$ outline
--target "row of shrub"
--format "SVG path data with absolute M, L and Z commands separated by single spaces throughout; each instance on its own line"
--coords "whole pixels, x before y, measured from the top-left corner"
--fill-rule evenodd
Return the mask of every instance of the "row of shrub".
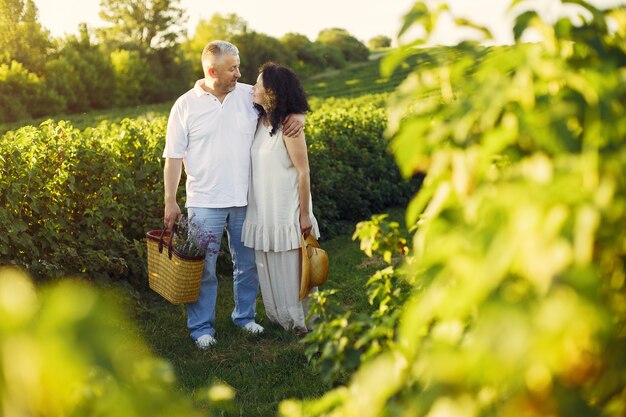
M 51 277 L 85 272 L 95 279 L 139 274 L 143 269 L 138 241 L 148 224 L 155 224 L 160 215 L 159 181 L 160 175 L 159 142 L 166 124 L 164 120 L 140 123 L 126 119 L 119 125 L 110 125 L 104 121 L 98 128 L 79 131 L 66 122 L 47 122 L 38 127 L 26 127 L 5 134 L 0 141 L 0 181 L 3 191 L 0 197 L 0 227 L 7 232 L 0 237 L 0 264 L 16 263 L 39 277 Z
M 40 278 L 61 276 L 74 273 L 85 274 L 96 279 L 124 279 L 145 281 L 144 237 L 147 230 L 161 227 L 163 206 L 162 154 L 167 120 L 164 116 L 151 120 L 125 119 L 119 124 L 104 122 L 97 127 L 80 131 L 67 122 L 45 122 L 38 127 L 25 127 L 6 133 L 0 141 L 0 228 L 7 232 L 0 235 L 0 264 L 18 264 Z M 406 203 L 418 184 L 401 180 L 398 170 L 387 151 L 385 111 L 374 105 L 337 107 L 331 103 L 320 106 L 308 117 L 307 126 L 315 212 L 325 237 L 331 236 L 371 214 L 392 206 Z M 178 196 L 184 197 L 184 178 Z

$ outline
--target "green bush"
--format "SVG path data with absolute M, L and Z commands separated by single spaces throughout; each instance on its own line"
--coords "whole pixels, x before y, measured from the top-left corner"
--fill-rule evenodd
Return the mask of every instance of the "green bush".
M 29 74 L 27 70 L 20 64 L 15 61 L 11 61 L 10 64 L 4 63 L 0 64 L 0 119 L 4 122 L 13 121 L 22 118 L 26 118 L 30 116 L 26 107 L 20 98 L 20 96 L 16 94 L 20 89 L 31 90 L 30 85 L 37 84 L 38 78 L 33 74 Z
M 198 69 L 199 56 L 191 62 L 187 59 L 182 51 L 181 47 L 177 47 L 165 48 L 154 51 L 146 57 L 150 67 L 153 79 L 159 80 L 146 86 L 146 96 L 143 102 L 154 103 L 161 103 L 175 99 L 181 94 L 191 88 L 196 80 L 196 72 Z
M 392 40 L 388 36 L 382 35 L 378 35 L 369 39 L 368 44 L 369 48 L 372 50 L 383 49 L 392 47 L 391 46 Z
M 5 162 L 0 167 L 0 180 L 3 190 L 0 200 L 0 223 L 6 232 L 1 237 L 0 264 L 19 264 L 38 277 L 51 277 L 81 273 L 96 279 L 119 279 L 132 277 L 143 282 L 144 265 L 143 246 L 139 243 L 150 225 L 160 224 L 162 196 L 159 185 L 160 155 L 165 121 L 140 122 L 125 120 L 115 129 L 104 122 L 100 127 L 80 132 L 64 121 L 57 124 L 46 122 L 40 128 L 28 127 L 8 133 L 1 138 L 0 157 Z
M 111 107 L 115 96 L 115 79 L 114 72 L 110 57 L 90 42 L 87 28 L 81 26 L 81 32 L 80 37 L 69 36 L 56 54 L 48 60 L 46 67 L 46 80 L 60 96 L 66 99 L 68 112 L 75 113 Z
M 355 100 L 330 100 L 315 108 L 314 112 L 308 117 L 306 133 L 309 146 L 313 206 L 317 217 L 321 220 L 322 231 L 332 235 L 338 231 L 342 223 L 351 225 L 387 208 L 405 204 L 413 193 L 419 188 L 420 177 L 408 182 L 402 179 L 396 166 L 388 153 L 388 142 L 384 137 L 386 125 L 386 113 L 377 96 L 366 96 Z
M 86 27 L 81 26 L 81 37 L 70 36 L 59 42 L 59 48 L 45 60 L 37 73 L 31 72 L 21 63 L 14 60 L 7 53 L 0 55 L 0 122 L 10 122 L 35 118 L 49 115 L 86 112 L 95 109 L 105 109 L 114 106 L 125 107 L 171 100 L 191 86 L 193 77 L 192 64 L 185 60 L 179 48 L 164 48 L 144 55 L 135 50 L 116 50 L 109 54 L 99 45 L 92 44 Z
M 346 59 L 340 47 L 333 45 L 315 41 L 312 46 L 312 53 L 316 56 L 321 57 L 323 64 L 322 68 L 325 69 L 331 68 L 336 69 L 343 69 L 346 65 Z

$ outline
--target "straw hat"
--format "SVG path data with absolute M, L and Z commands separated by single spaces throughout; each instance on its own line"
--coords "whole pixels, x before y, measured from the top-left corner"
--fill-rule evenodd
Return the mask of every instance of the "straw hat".
M 307 296 L 311 288 L 319 286 L 325 283 L 329 272 L 329 260 L 326 251 L 320 248 L 319 242 L 310 234 L 305 239 L 302 234 L 302 269 L 299 298 L 302 300 Z

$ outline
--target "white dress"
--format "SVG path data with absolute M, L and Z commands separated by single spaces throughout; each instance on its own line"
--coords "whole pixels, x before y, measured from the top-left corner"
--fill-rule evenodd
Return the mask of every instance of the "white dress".
M 251 179 L 249 187 L 247 213 L 243 227 L 242 238 L 244 245 L 255 249 L 255 257 L 263 301 L 268 318 L 288 330 L 304 331 L 311 327 L 306 324 L 308 298 L 300 302 L 299 296 L 301 268 L 300 249 L 301 244 L 300 227 L 300 206 L 298 188 L 298 175 L 284 144 L 282 130 L 278 129 L 273 136 L 269 135 L 271 128 L 259 121 L 251 149 Z M 313 226 L 311 232 L 315 238 L 319 238 L 319 230 L 317 222 L 312 212 L 311 196 L 309 195 L 310 218 Z

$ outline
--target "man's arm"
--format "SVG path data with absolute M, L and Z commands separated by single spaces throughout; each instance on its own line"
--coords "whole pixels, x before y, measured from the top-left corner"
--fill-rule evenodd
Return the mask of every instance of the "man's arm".
M 166 158 L 164 169 L 164 201 L 165 205 L 164 216 L 164 223 L 167 227 L 168 230 L 172 230 L 174 224 L 181 216 L 181 211 L 176 200 L 176 194 L 182 172 L 182 159 L 176 158 Z
M 304 122 L 306 118 L 306 114 L 302 114 L 290 114 L 282 121 L 283 127 L 283 135 L 290 137 L 296 137 L 304 132 Z

